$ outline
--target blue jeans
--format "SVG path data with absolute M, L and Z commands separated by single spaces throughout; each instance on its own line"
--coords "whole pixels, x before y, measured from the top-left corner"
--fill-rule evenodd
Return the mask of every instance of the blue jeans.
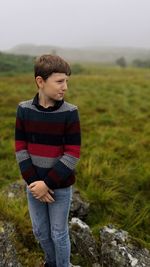
M 70 242 L 68 222 L 69 211 L 72 198 L 72 186 L 64 188 L 54 189 L 54 195 L 52 195 L 55 201 L 51 203 L 41 202 L 33 197 L 32 193 L 31 193 L 27 187 L 27 197 L 30 216 L 35 237 L 39 242 L 44 252 L 45 256 L 45 260 L 49 265 L 51 267 L 69 267 L 70 265 L 71 244 Z

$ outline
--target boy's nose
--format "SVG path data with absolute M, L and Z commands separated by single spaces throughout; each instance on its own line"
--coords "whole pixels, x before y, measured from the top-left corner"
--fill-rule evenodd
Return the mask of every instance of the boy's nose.
M 67 82 L 65 82 L 64 85 L 63 90 L 66 91 L 68 89 Z

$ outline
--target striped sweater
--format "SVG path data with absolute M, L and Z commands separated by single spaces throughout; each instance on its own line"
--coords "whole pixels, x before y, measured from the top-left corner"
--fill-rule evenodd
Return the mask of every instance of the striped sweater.
M 22 176 L 28 185 L 34 181 L 43 180 L 50 189 L 67 187 L 75 183 L 75 168 L 80 156 L 80 148 L 81 140 L 79 116 L 77 107 L 63 100 L 57 101 L 53 107 L 43 108 L 38 101 L 38 93 L 33 99 L 21 102 L 20 102 L 17 108 L 15 132 L 15 144 L 16 158 L 19 165 Z

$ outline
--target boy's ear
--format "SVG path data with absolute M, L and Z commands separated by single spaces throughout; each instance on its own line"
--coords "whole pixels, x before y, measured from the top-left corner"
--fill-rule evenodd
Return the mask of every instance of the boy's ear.
M 42 77 L 41 76 L 37 76 L 35 79 L 36 82 L 38 87 L 41 88 L 43 87 L 43 83 L 44 81 Z

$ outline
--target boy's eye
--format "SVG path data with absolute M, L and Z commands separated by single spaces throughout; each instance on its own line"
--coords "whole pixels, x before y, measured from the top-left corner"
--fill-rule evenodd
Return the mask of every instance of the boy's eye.
M 59 80 L 58 83 L 61 83 L 66 82 L 64 80 Z M 67 84 L 68 82 L 68 80 L 66 80 Z

